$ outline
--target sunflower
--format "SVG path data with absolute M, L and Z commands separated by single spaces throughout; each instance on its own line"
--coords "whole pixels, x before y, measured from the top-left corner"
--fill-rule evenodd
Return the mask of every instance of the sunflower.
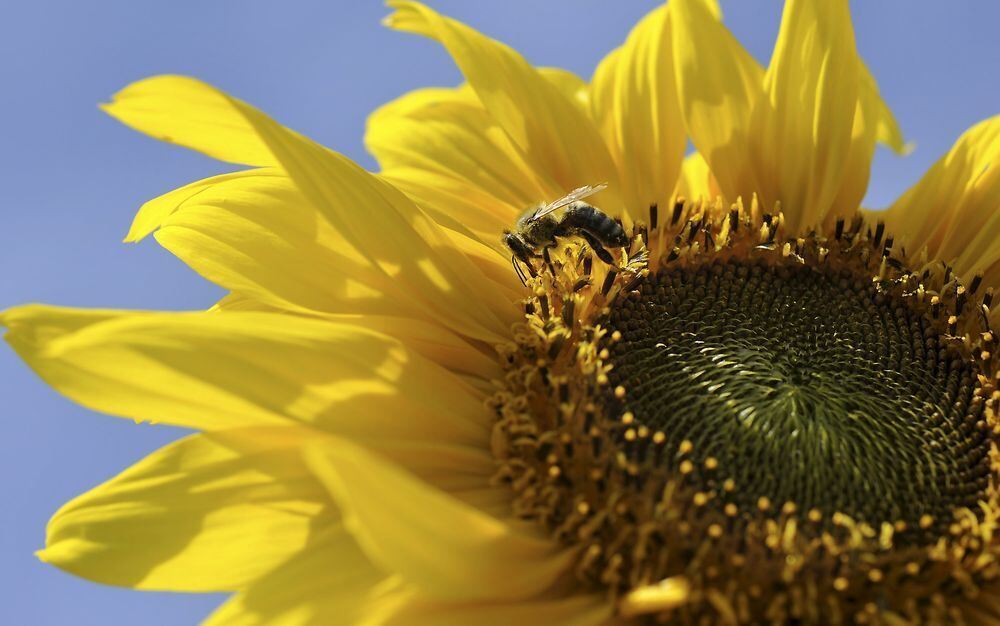
M 64 506 L 51 521 L 42 560 L 95 581 L 144 589 L 235 592 L 208 624 L 593 625 L 627 623 L 714 624 L 989 624 L 1000 620 L 997 383 L 994 289 L 1000 282 L 1000 117 L 976 125 L 885 213 L 860 209 L 876 143 L 903 150 L 900 132 L 856 50 L 846 1 L 788 0 L 770 66 L 762 69 L 726 30 L 707 0 L 674 0 L 649 14 L 599 66 L 590 85 L 564 71 L 534 68 L 514 51 L 417 3 L 393 1 L 389 26 L 437 40 L 452 54 L 468 84 L 411 93 L 372 114 L 366 140 L 382 169 L 375 175 L 202 82 L 172 75 L 139 81 L 117 94 L 105 110 L 142 132 L 251 169 L 202 180 L 149 201 L 136 217 L 126 240 L 155 239 L 230 294 L 206 312 L 166 313 L 23 306 L 2 313 L 8 341 L 43 379 L 73 400 L 102 412 L 199 430 Z M 581 188 L 593 197 L 542 216 L 547 204 Z

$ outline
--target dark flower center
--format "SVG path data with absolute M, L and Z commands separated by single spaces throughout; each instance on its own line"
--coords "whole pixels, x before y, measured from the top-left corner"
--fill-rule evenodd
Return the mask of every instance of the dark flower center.
M 790 263 L 778 266 L 732 260 L 699 267 L 677 268 L 648 276 L 637 291 L 616 301 L 605 324 L 622 337 L 610 343 L 611 387 L 623 386 L 628 395 L 612 401 L 634 414 L 637 423 L 666 435 L 666 450 L 678 449 L 685 440 L 693 444 L 694 466 L 703 468 L 705 460 L 714 458 L 738 487 L 729 499 L 742 508 L 752 508 L 763 498 L 775 503 L 793 502 L 802 510 L 819 509 L 827 520 L 836 511 L 866 523 L 901 522 L 930 542 L 951 522 L 951 512 L 962 507 L 975 508 L 988 486 L 990 462 L 982 403 L 975 401 L 977 384 L 975 365 L 951 349 L 927 316 L 847 272 Z

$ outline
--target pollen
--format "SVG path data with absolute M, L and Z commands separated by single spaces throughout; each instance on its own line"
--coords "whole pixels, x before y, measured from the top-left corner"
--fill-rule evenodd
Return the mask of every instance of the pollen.
M 584 241 L 566 241 L 531 268 L 530 293 L 513 344 L 501 348 L 507 368 L 501 390 L 489 401 L 496 417 L 492 445 L 499 468 L 495 481 L 512 489 L 515 514 L 542 526 L 567 546 L 582 544 L 574 584 L 589 592 L 602 591 L 618 604 L 621 617 L 682 624 L 842 624 L 872 622 L 886 609 L 914 623 L 952 624 L 962 598 L 1000 580 L 1000 548 L 994 534 L 1000 514 L 996 436 L 999 431 L 995 337 L 973 288 L 967 290 L 948 267 L 917 267 L 881 228 L 840 221 L 805 237 L 786 238 L 780 210 L 767 215 L 755 202 L 734 204 L 729 211 L 679 200 L 670 224 L 634 227 L 628 245 L 597 257 Z M 669 602 L 644 601 L 663 580 L 684 581 L 685 595 Z M 576 290 L 583 279 L 595 289 Z

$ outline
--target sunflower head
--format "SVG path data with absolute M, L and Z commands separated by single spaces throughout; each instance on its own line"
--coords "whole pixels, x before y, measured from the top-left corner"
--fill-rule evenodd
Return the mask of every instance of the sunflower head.
M 153 589 L 236 592 L 209 624 L 557 624 L 986 625 L 1000 620 L 1000 420 L 994 291 L 1000 284 L 1000 118 L 972 127 L 926 177 L 883 214 L 860 209 L 876 143 L 904 148 L 894 120 L 855 49 L 847 1 L 788 0 L 773 58 L 765 70 L 738 45 L 710 0 L 674 0 L 647 16 L 586 82 L 564 71 L 535 69 L 513 50 L 417 3 L 394 0 L 389 25 L 437 40 L 451 52 L 468 82 L 459 88 L 419 90 L 377 111 L 366 138 L 382 169 L 375 175 L 214 88 L 184 77 L 148 78 L 120 92 L 106 110 L 134 128 L 253 168 L 200 181 L 145 204 L 127 240 L 149 235 L 231 293 L 206 313 L 80 311 L 30 305 L 2 313 L 10 343 L 48 382 L 79 402 L 110 413 L 201 430 L 63 507 L 51 523 L 43 560 L 103 582 Z

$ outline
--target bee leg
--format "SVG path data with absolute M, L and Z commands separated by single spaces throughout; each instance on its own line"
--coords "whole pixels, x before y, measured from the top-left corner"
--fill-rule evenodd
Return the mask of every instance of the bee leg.
M 529 259 L 522 259 L 523 262 L 528 271 L 528 273 L 532 278 L 536 278 L 538 274 L 537 273 L 534 266 L 531 262 L 529 257 Z
M 542 255 L 544 260 L 552 276 L 556 275 L 555 274 L 555 269 L 551 259 L 548 247 L 544 247 Z
M 522 256 L 515 253 L 511 256 L 511 261 L 516 273 L 524 286 L 527 284 L 527 277 L 523 269 L 527 269 L 527 275 L 529 275 L 533 278 L 537 277 L 537 273 L 528 256 Z
M 616 266 L 616 263 L 611 255 L 601 244 L 598 240 L 586 231 L 581 230 L 579 233 L 587 242 L 600 260 L 609 265 Z

